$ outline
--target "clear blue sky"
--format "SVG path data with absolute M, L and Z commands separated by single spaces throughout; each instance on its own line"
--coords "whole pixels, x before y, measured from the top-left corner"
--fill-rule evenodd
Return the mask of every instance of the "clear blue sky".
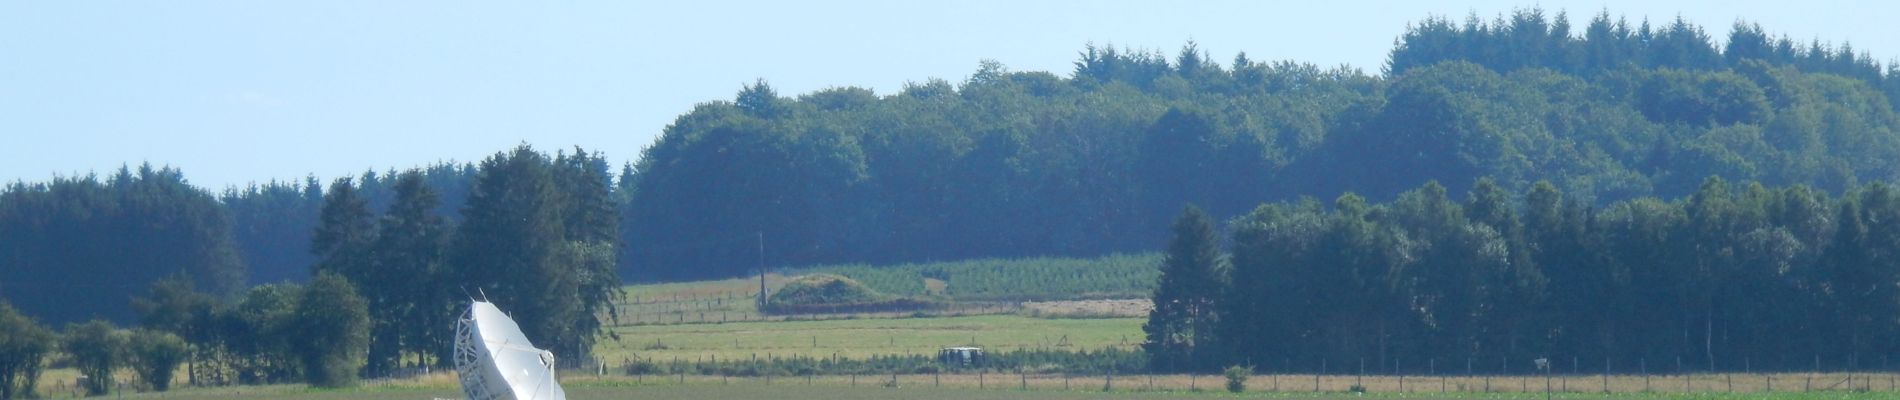
M 1678 15 L 1703 26 L 1719 40 L 1739 17 L 1799 40 L 1846 41 L 1884 61 L 1900 57 L 1900 8 L 1888 2 L 1773 1 L 1569 1 L 1369 2 L 1336 0 L 1281 2 L 994 1 L 736 2 L 711 1 L 491 3 L 487 2 L 21 1 L 0 4 L 0 181 L 42 181 L 146 162 L 180 167 L 193 183 L 215 190 L 274 179 L 329 178 L 370 169 L 404 168 L 444 160 L 476 160 L 525 141 L 547 151 L 577 146 L 606 151 L 616 164 L 637 156 L 672 120 L 701 101 L 728 99 L 745 83 L 762 77 L 787 96 L 832 86 L 860 86 L 890 95 L 907 82 L 936 78 L 961 81 L 984 59 L 994 59 L 1017 71 L 1046 70 L 1066 76 L 1085 42 L 1173 52 L 1191 38 L 1223 62 L 1242 50 L 1255 60 L 1297 60 L 1328 66 L 1345 63 L 1375 73 L 1405 24 L 1433 15 L 1492 17 L 1516 7 L 1541 6 L 1550 11 L 1568 11 L 1578 29 L 1600 9 L 1635 20 L 1671 20 Z

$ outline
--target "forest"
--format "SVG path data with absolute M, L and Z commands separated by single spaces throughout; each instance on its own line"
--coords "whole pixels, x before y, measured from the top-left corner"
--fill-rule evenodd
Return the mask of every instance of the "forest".
M 1488 372 L 1509 373 L 1497 362 L 1534 359 L 1583 360 L 1594 368 L 1610 362 L 1629 372 L 1645 361 L 1664 372 L 1672 360 L 1687 371 L 1806 370 L 1825 360 L 1829 365 L 1873 367 L 1900 349 L 1894 339 L 1900 314 L 1900 266 L 1892 256 L 1900 247 L 1900 191 L 1883 182 L 1857 188 L 1835 197 L 1805 186 L 1734 185 L 1712 176 L 1686 197 L 1667 200 L 1647 196 L 1600 206 L 1581 201 L 1543 180 L 1516 194 L 1487 179 L 1478 180 L 1460 202 L 1434 181 L 1379 204 L 1350 192 L 1326 204 L 1311 198 L 1262 205 L 1231 223 L 1231 236 L 1221 237 L 1208 215 L 1192 207 L 1178 218 L 1155 296 L 1156 310 L 1145 327 L 1150 365 L 1159 370 L 1210 370 L 1229 365 L 1316 368 L 1326 359 L 1341 367 L 1361 360 L 1384 372 L 1398 360 L 1463 363 L 1476 358 Z
M 322 181 L 316 177 L 212 190 L 192 186 L 176 168 L 144 165 L 110 173 L 8 184 L 0 193 L 0 297 L 26 317 L 55 326 L 98 318 L 124 325 L 169 326 L 188 341 L 219 340 L 176 321 L 226 321 L 221 329 L 264 329 L 272 316 L 290 315 L 304 283 L 347 281 L 369 312 L 371 368 L 390 368 L 442 338 L 401 332 L 389 322 L 441 310 L 437 302 L 475 288 L 499 298 L 545 301 L 548 321 L 522 321 L 564 353 L 585 352 L 599 329 L 591 315 L 619 283 L 738 277 L 766 268 L 859 264 L 892 265 L 992 258 L 1089 257 L 1154 252 L 1185 203 L 1203 207 L 1217 230 L 1232 233 L 1232 285 L 1279 285 L 1326 277 L 1284 267 L 1359 264 L 1361 285 L 1383 275 L 1434 283 L 1388 283 L 1366 295 L 1407 297 L 1438 313 L 1423 316 L 1385 309 L 1400 302 L 1384 297 L 1362 301 L 1367 317 L 1336 332 L 1251 332 L 1247 326 L 1210 327 L 1287 338 L 1333 338 L 1303 349 L 1363 355 L 1447 349 L 1529 354 L 1559 350 L 1622 357 L 1666 354 L 1702 341 L 1707 365 L 1742 350 L 1890 352 L 1873 338 L 1892 333 L 1887 311 L 1843 309 L 1900 305 L 1891 292 L 1839 290 L 1838 282 L 1894 282 L 1884 246 L 1881 220 L 1900 161 L 1900 65 L 1880 63 L 1846 43 L 1798 42 L 1739 21 L 1721 41 L 1685 20 L 1632 22 L 1603 11 L 1575 29 L 1568 15 L 1532 8 L 1488 19 L 1430 17 L 1406 27 L 1378 72 L 1236 56 L 1223 63 L 1190 42 L 1174 53 L 1089 44 L 1078 53 L 1072 72 L 1016 71 L 987 59 L 960 83 L 929 78 L 887 95 L 849 86 L 783 96 L 763 79 L 686 111 L 617 172 L 599 152 L 513 149 L 477 163 L 446 162 Z M 1367 259 L 1283 253 L 1310 236 L 1274 233 L 1289 221 L 1365 234 Z M 1575 321 L 1514 320 L 1531 311 L 1484 307 L 1568 307 L 1596 303 L 1628 305 L 1631 321 L 1577 313 Z M 1789 337 L 1761 313 L 1801 313 L 1836 335 Z M 1514 283 L 1468 287 L 1439 282 L 1500 272 Z M 390 290 L 388 282 L 442 282 L 420 296 Z M 1790 299 L 1769 310 L 1726 306 L 1760 298 Z M 1614 296 L 1559 283 L 1582 282 L 1633 292 Z M 1668 301 L 1660 308 L 1610 301 Z M 1329 208 L 1304 199 L 1342 199 Z
M 46 184 L 15 184 L 0 196 L 0 254 L 6 299 L 0 305 L 0 395 L 10 398 L 20 389 L 29 398 L 43 356 L 57 345 L 83 373 L 101 377 L 129 363 L 151 387 L 162 391 L 182 362 L 191 385 L 282 383 L 301 380 L 316 386 L 349 386 L 360 377 L 388 377 L 403 370 L 446 366 L 451 359 L 450 332 L 461 304 L 472 297 L 511 305 L 523 330 L 563 357 L 585 357 L 617 314 L 610 306 L 620 295 L 621 279 L 613 272 L 618 218 L 610 196 L 610 175 L 603 157 L 578 148 L 549 155 L 524 145 L 456 171 L 474 175 L 454 208 L 455 223 L 439 214 L 443 205 L 429 174 L 446 169 L 414 169 L 388 175 L 339 178 L 319 192 L 313 179 L 302 191 L 283 184 L 249 192 L 274 194 L 284 209 L 314 208 L 305 233 L 278 228 L 233 232 L 232 220 L 252 216 L 288 220 L 294 216 L 226 213 L 217 200 L 169 168 L 122 169 L 110 178 L 62 178 Z M 308 254 L 302 279 L 247 285 L 237 238 L 251 235 L 298 241 Z M 85 387 L 90 394 L 107 393 L 110 380 L 100 379 Z M 67 327 L 57 338 L 40 324 Z M 116 328 L 136 323 L 136 332 Z
M 1650 196 L 1673 198 L 1693 193 L 1706 176 L 1778 186 L 1801 184 L 1832 193 L 1894 178 L 1900 147 L 1892 95 L 1900 94 L 1892 65 L 1883 67 L 1849 45 L 1799 44 L 1740 23 L 1720 48 L 1701 28 L 1680 20 L 1656 25 L 1597 15 L 1575 33 L 1566 18 L 1530 8 L 1493 20 L 1424 19 L 1399 38 L 1382 75 L 1290 62 L 1258 62 L 1241 54 L 1222 64 L 1190 43 L 1170 59 L 1157 52 L 1088 46 L 1069 75 L 1014 71 L 986 61 L 963 82 L 922 81 L 889 96 L 846 86 L 785 98 L 762 82 L 745 87 L 734 100 L 703 103 L 668 127 L 625 176 L 623 275 L 640 281 L 740 275 L 757 263 L 753 242 L 762 235 L 769 264 L 895 263 L 992 257 L 1088 256 L 1153 249 L 1182 203 L 1197 203 L 1221 218 L 1239 215 L 1263 202 L 1335 197 L 1349 191 L 1380 201 L 1435 179 L 1457 195 L 1482 176 L 1516 194 L 1540 179 L 1591 205 Z

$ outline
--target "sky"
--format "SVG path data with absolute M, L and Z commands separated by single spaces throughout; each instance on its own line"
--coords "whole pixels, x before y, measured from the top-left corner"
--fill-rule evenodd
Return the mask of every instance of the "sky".
M 143 163 L 179 167 L 190 182 L 213 191 L 276 180 L 320 179 L 449 161 L 472 162 L 524 143 L 549 152 L 576 147 L 605 152 L 615 164 L 634 160 L 673 120 L 700 102 L 730 99 L 743 85 L 762 78 L 785 97 L 842 85 L 869 88 L 881 95 L 897 93 L 906 83 L 938 78 L 960 83 L 986 58 L 1016 71 L 1050 71 L 1066 77 L 1087 43 L 1174 53 L 1190 39 L 1223 62 L 1244 51 L 1252 60 L 1292 60 L 1327 66 L 1347 64 L 1377 75 L 1388 51 L 1408 24 L 1436 14 L 1460 20 L 1473 13 L 1487 19 L 1527 6 L 1567 12 L 1577 30 L 1601 10 L 1636 21 L 1687 19 L 1721 40 L 1736 20 L 1747 20 L 1800 41 L 1846 42 L 1884 62 L 1900 57 L 1900 3 L 1866 1 L 1469 1 L 1461 2 L 1293 1 L 848 1 L 744 2 L 694 0 L 592 2 L 378 1 L 254 2 L 21 1 L 0 3 L 0 183 L 109 173 Z

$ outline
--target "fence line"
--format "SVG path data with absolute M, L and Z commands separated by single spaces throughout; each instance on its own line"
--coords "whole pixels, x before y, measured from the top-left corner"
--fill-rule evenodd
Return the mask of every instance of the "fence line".
M 1327 360 L 1318 360 L 1319 372 L 1292 371 L 1290 360 L 1282 359 L 1278 372 L 1258 365 L 1248 390 L 1259 392 L 1502 393 L 1686 393 L 1816 392 L 1823 391 L 1900 392 L 1900 371 L 1884 369 L 1849 369 L 1857 364 L 1850 362 L 1835 370 L 1824 370 L 1819 363 L 1811 371 L 1754 371 L 1749 364 L 1746 371 L 1650 371 L 1647 359 L 1638 359 L 1636 367 L 1617 370 L 1615 360 L 1605 358 L 1600 369 L 1586 370 L 1581 356 L 1565 360 L 1511 363 L 1509 359 L 1499 359 L 1496 371 L 1480 371 L 1474 359 L 1467 359 L 1464 371 L 1441 371 L 1436 358 L 1410 367 L 1401 360 L 1391 360 L 1388 370 L 1380 371 L 1376 364 L 1358 364 L 1346 371 L 1327 371 Z M 853 359 L 832 354 L 828 357 L 769 353 L 747 360 L 708 358 L 626 361 L 615 371 L 643 382 L 645 375 L 676 376 L 676 382 L 686 382 L 686 376 L 715 377 L 722 382 L 751 379 L 768 381 L 774 377 L 804 377 L 808 383 L 825 381 L 824 377 L 869 375 L 889 386 L 903 386 L 907 380 L 928 377 L 932 385 L 956 386 L 973 378 L 977 387 L 1013 386 L 1022 389 L 1068 389 L 1096 387 L 1123 390 L 1216 390 L 1220 385 L 1198 383 L 1202 377 L 1224 382 L 1220 375 L 1142 374 L 1139 359 L 1121 358 L 1137 354 L 1113 353 L 1106 347 L 1102 353 L 1068 354 L 1075 358 L 1002 361 L 1009 353 L 995 353 L 988 367 L 949 367 L 925 355 L 881 356 Z M 994 385 L 985 384 L 985 374 L 1002 374 Z
M 1411 394 L 1458 393 L 1540 393 L 1545 392 L 1583 394 L 1818 392 L 1900 392 L 1900 374 L 1889 372 L 1867 373 L 1836 372 L 1816 375 L 1787 373 L 1660 375 L 1649 382 L 1672 384 L 1645 386 L 1644 375 L 1600 375 L 1587 380 L 1571 380 L 1566 387 L 1557 375 L 1472 376 L 1460 375 L 1336 375 L 1280 374 L 1253 375 L 1247 382 L 1245 391 L 1267 393 L 1386 393 Z M 705 375 L 674 373 L 623 375 L 609 378 L 656 384 L 732 384 L 915 387 L 937 387 L 1000 390 L 1089 391 L 1143 392 L 1148 391 L 1224 391 L 1225 376 L 1209 374 L 1072 374 L 1007 371 L 984 372 L 970 371 L 961 373 L 865 373 L 744 376 L 723 374 Z M 1487 388 L 1481 384 L 1488 377 L 1495 382 Z M 1812 385 L 1800 384 L 1812 380 Z

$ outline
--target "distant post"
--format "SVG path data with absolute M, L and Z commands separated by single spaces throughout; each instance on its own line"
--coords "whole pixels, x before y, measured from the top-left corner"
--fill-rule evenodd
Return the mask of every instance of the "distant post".
M 758 265 L 760 273 L 760 286 L 757 304 L 762 311 L 765 308 L 767 300 L 766 277 L 766 270 L 763 263 L 764 253 L 762 231 L 757 231 L 758 257 Z

